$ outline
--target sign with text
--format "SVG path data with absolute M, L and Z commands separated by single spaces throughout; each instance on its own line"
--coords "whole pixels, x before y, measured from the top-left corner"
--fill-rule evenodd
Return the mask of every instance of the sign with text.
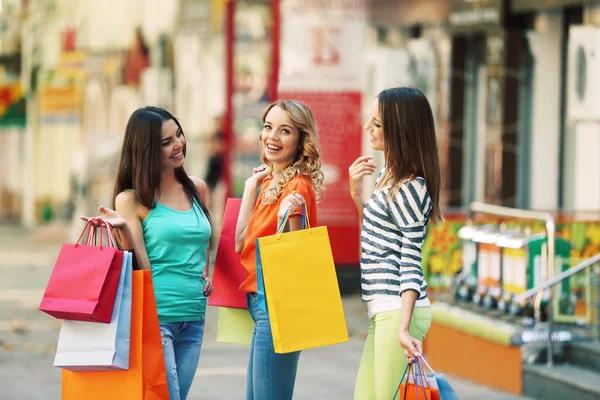
M 570 6 L 580 5 L 591 4 L 597 3 L 597 0 L 512 0 L 512 10 L 520 12 L 525 11 L 539 10 L 548 9 L 552 9 Z
M 362 86 L 361 73 L 368 4 L 366 0 L 338 0 L 334 1 L 308 0 L 283 0 L 281 4 L 281 62 L 279 80 L 279 89 L 287 91 L 303 90 L 314 91 L 322 90 L 335 91 L 360 91 Z
M 454 0 L 449 15 L 449 24 L 453 31 L 463 31 L 467 32 L 499 27 L 504 23 L 504 0 Z
M 357 92 L 279 92 L 280 98 L 298 100 L 304 102 L 312 111 L 317 124 L 318 134 L 318 141 L 322 152 L 321 156 L 322 168 L 325 177 L 323 197 L 318 206 L 318 222 L 320 226 L 327 226 L 329 233 L 333 253 L 336 264 L 340 265 L 358 264 L 360 252 L 360 245 L 359 220 L 355 205 L 350 196 L 348 168 L 360 154 L 362 137 L 361 104 L 361 95 Z
M 281 0 L 281 53 L 278 93 L 280 98 L 302 100 L 313 112 L 318 128 L 318 141 L 322 150 L 322 168 L 325 178 L 325 192 L 318 208 L 319 225 L 327 225 L 336 266 L 358 266 L 360 261 L 360 227 L 357 211 L 349 193 L 348 168 L 360 154 L 362 145 L 361 96 L 363 85 L 363 53 L 367 22 L 368 2 L 364 0 Z

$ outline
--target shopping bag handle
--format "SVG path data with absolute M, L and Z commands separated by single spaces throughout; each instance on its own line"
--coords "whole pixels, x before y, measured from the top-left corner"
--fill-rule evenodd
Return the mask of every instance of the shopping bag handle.
M 415 359 L 417 366 L 418 370 L 417 373 L 420 373 L 421 379 L 422 384 L 424 389 L 422 390 L 425 390 L 425 386 L 427 388 L 431 388 L 429 382 L 428 377 L 427 379 L 426 373 L 421 362 L 422 358 L 418 356 Z
M 428 363 L 425 358 L 422 355 L 418 357 L 428 368 L 434 375 L 436 373 Z M 422 370 L 424 370 L 423 366 L 421 365 Z
M 393 400 L 395 400 L 397 395 L 398 395 L 399 391 L 401 385 L 403 380 L 407 377 L 407 373 L 411 364 L 407 364 L 407 365 L 403 374 L 401 378 L 396 391 L 392 399 Z M 408 382 L 408 377 L 407 379 L 407 384 Z
M 108 246 L 116 248 L 120 250 L 124 250 L 123 242 L 117 232 L 111 224 L 99 218 L 96 220 L 100 222 L 100 232 L 101 244 L 102 242 L 102 228 L 106 229 L 107 235 Z M 91 236 L 91 242 L 88 235 L 88 244 L 96 243 L 96 229 L 93 229 L 93 232 Z
M 282 234 L 286 224 L 289 218 L 290 210 L 291 209 L 287 209 L 279 224 L 277 228 L 276 234 L 280 235 L 281 234 Z M 310 229 L 310 224 L 308 219 L 306 215 L 306 206 L 304 203 L 302 206 L 302 229 Z
M 414 368 L 414 364 L 419 362 L 416 358 L 414 363 L 408 363 L 402 376 L 392 400 L 395 400 L 399 392 L 401 385 L 406 377 L 406 382 L 404 392 L 404 398 L 406 399 L 409 381 L 408 377 L 412 372 L 413 376 L 413 380 L 415 384 L 416 390 L 416 400 L 418 400 L 419 396 L 419 386 L 421 387 L 424 396 L 424 400 L 426 400 L 425 382 L 422 379 L 422 383 L 420 386 L 418 379 L 418 374 L 415 373 Z M 421 372 L 421 378 L 423 375 Z M 429 387 L 429 385 L 426 386 Z
M 417 367 L 417 374 L 418 374 L 422 377 L 423 383 L 427 387 L 429 388 L 429 381 L 426 375 L 426 373 L 421 363 L 421 360 L 419 356 L 417 356 L 416 355 L 415 360 Z
M 423 379 L 423 375 L 421 372 L 421 384 L 419 383 L 419 379 L 418 370 L 416 373 L 415 371 L 420 365 L 417 357 L 414 362 L 410 364 L 410 370 L 413 376 L 413 381 L 415 385 L 416 395 L 416 400 L 420 399 L 419 398 L 419 386 L 422 390 L 423 394 L 423 400 L 427 400 L 425 388 L 425 383 Z M 404 395 L 404 399 L 408 398 L 407 397 L 408 385 L 408 377 L 407 382 L 405 386 Z M 417 365 L 417 368 L 414 366 Z
M 92 224 L 92 221 L 88 221 L 84 227 L 80 236 L 76 242 L 75 247 L 78 247 L 82 238 L 86 232 L 87 230 L 87 234 L 86 245 L 90 245 L 94 238 L 95 233 L 95 229 Z M 104 226 L 104 221 L 100 221 L 100 227 Z M 102 249 L 103 245 L 102 238 L 100 246 Z

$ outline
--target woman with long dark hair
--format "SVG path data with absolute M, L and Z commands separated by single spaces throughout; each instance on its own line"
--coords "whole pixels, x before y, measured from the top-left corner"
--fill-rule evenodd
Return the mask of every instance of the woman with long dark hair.
M 151 270 L 162 339 L 170 399 L 182 400 L 187 397 L 198 365 L 203 335 L 207 297 L 214 291 L 207 275 L 209 260 L 209 241 L 211 234 L 210 216 L 205 204 L 206 184 L 197 177 L 187 175 L 183 167 L 186 154 L 186 140 L 180 122 L 168 111 L 155 107 L 146 107 L 137 110 L 131 115 L 126 128 L 113 197 L 113 209 L 100 206 L 101 218 L 122 232 L 128 248 L 133 248 L 139 268 Z M 82 217 L 86 221 L 94 218 Z
M 366 205 L 362 201 L 362 178 L 375 172 L 376 167 L 369 156 L 360 156 L 349 168 L 351 194 L 362 220 L 361 245 L 361 272 L 362 298 L 366 303 L 371 323 L 358 374 L 354 400 L 387 400 L 393 397 L 407 363 L 422 353 L 422 342 L 431 324 L 431 309 L 421 265 L 421 252 L 427 225 L 443 220 L 439 205 L 441 177 L 437 142 L 432 112 L 428 100 L 419 90 L 408 88 L 392 88 L 381 92 L 373 104 L 370 118 L 365 126 L 373 150 L 384 151 L 385 164 L 378 176 L 376 185 Z

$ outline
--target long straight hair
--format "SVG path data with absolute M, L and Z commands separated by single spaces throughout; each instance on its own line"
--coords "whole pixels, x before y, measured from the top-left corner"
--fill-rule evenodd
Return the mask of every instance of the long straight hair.
M 438 146 L 432 111 L 429 102 L 423 93 L 413 88 L 400 87 L 387 89 L 378 94 L 379 107 L 381 115 L 384 138 L 384 153 L 386 165 L 386 172 L 379 183 L 391 185 L 390 196 L 398 191 L 403 181 L 419 176 L 425 179 L 432 206 L 429 218 L 434 224 L 443 220 L 439 204 L 441 185 L 441 176 Z
M 115 200 L 118 194 L 129 189 L 133 189 L 139 203 L 150 210 L 156 207 L 155 200 L 160 196 L 160 189 L 162 165 L 161 143 L 163 122 L 173 120 L 183 135 L 183 130 L 178 120 L 169 112 L 161 108 L 148 106 L 135 111 L 130 117 L 126 127 L 113 195 L 113 209 L 115 205 Z M 194 183 L 188 176 L 183 167 L 175 168 L 175 178 L 182 186 L 190 201 L 196 200 L 210 222 L 209 212 Z M 182 150 L 185 158 L 187 143 Z

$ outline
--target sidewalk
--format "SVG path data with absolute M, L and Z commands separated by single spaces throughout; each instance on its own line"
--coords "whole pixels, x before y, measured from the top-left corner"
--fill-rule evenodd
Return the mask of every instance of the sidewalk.
M 52 366 L 60 322 L 36 310 L 61 245 L 66 240 L 60 229 L 50 227 L 37 231 L 32 231 L 19 227 L 0 225 L 0 241 L 2 245 L 0 253 L 0 302 L 0 398 L 14 400 L 60 399 L 60 370 Z M 303 352 L 300 362 L 295 399 L 351 399 L 356 375 L 369 322 L 359 295 L 343 297 L 346 318 L 351 339 L 349 343 Z M 227 345 L 216 342 L 216 310 L 209 306 L 201 360 L 189 400 L 244 399 L 247 350 L 244 346 Z M 453 377 L 448 377 L 460 399 L 524 399 Z

